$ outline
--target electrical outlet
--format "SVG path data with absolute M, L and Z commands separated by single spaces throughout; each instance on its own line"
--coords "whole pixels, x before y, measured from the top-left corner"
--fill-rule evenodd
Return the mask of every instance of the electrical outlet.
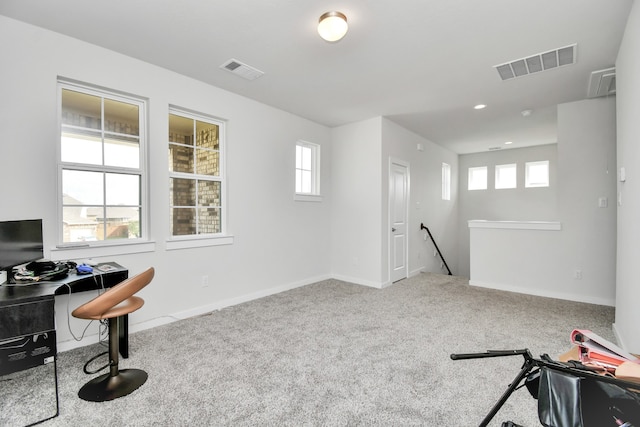
M 608 198 L 606 197 L 600 197 L 598 200 L 598 207 L 601 208 L 607 208 L 608 206 Z
M 575 270 L 574 275 L 574 279 L 579 280 L 581 280 L 583 275 L 582 272 L 582 270 Z
M 207 288 L 209 285 L 209 276 L 207 275 L 203 275 L 201 279 L 201 287 L 203 288 Z

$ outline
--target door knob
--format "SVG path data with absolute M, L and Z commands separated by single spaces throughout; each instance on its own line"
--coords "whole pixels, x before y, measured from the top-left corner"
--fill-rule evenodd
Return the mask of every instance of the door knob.
M 396 228 L 392 228 L 391 231 L 394 232 L 396 231 Z

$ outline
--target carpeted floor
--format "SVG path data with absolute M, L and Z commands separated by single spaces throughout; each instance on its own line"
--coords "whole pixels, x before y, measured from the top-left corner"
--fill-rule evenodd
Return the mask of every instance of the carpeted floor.
M 104 403 L 82 402 L 76 392 L 90 377 L 81 372 L 84 362 L 100 350 L 98 344 L 59 354 L 60 415 L 43 426 L 208 426 L 212 425 L 255 426 L 343 426 L 354 425 L 379 426 L 477 426 L 520 369 L 522 357 L 451 361 L 449 354 L 501 349 L 529 348 L 535 357 L 545 352 L 554 357 L 570 348 L 569 335 L 573 328 L 587 328 L 612 341 L 613 308 L 470 287 L 465 279 L 435 274 L 421 274 L 381 290 L 329 280 L 131 335 L 131 358 L 121 361 L 121 368 L 134 367 L 148 371 L 148 382 L 127 397 Z M 538 426 L 536 401 L 523 388 L 513 395 L 490 425 L 509 420 L 525 426 Z M 0 425 L 9 426 L 25 422 L 18 412 L 34 396 L 32 390 L 0 393 Z

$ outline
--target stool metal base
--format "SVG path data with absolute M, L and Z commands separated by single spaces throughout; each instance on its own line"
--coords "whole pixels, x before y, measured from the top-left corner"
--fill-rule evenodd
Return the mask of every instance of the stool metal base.
M 117 375 L 105 374 L 89 381 L 79 390 L 78 395 L 82 400 L 97 402 L 108 401 L 130 394 L 146 382 L 148 376 L 145 371 L 138 369 L 126 369 L 118 371 Z

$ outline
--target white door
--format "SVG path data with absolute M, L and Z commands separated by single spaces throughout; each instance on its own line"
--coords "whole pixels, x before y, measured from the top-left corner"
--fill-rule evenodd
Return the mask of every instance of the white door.
M 390 165 L 389 211 L 390 215 L 390 244 L 389 253 L 390 255 L 391 281 L 395 282 L 408 276 L 408 267 L 407 263 L 408 255 L 407 225 L 408 211 L 408 191 L 409 187 L 408 170 L 408 165 L 397 163 L 391 160 Z

